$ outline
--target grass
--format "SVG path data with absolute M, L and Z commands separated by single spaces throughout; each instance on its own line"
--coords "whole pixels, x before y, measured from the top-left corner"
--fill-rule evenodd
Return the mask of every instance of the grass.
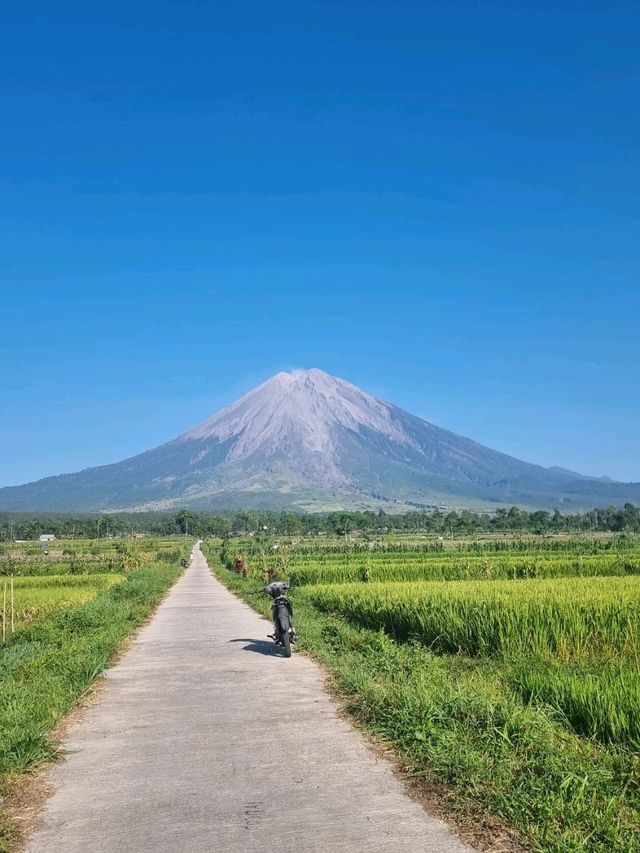
M 70 577 L 60 585 L 61 595 L 81 591 L 84 595 L 94 584 L 92 599 L 69 607 L 69 598 L 59 600 L 60 608 L 35 620 L 12 635 L 0 650 L 0 795 L 5 797 L 15 789 L 21 773 L 56 754 L 57 746 L 49 734 L 58 721 L 72 708 L 98 675 L 102 673 L 125 639 L 146 619 L 181 572 L 178 562 L 159 561 L 131 571 L 123 581 L 109 574 L 103 582 L 106 588 L 96 596 L 95 575 L 80 578 Z M 10 850 L 15 837 L 15 829 L 6 817 L 0 819 L 0 851 Z M 33 590 L 43 592 L 51 578 L 31 579 Z
M 421 593 L 434 607 L 418 608 L 411 586 L 400 631 L 381 590 L 373 605 L 365 603 L 375 585 L 359 583 L 345 592 L 361 608 L 358 615 L 341 603 L 341 586 L 326 587 L 320 592 L 312 586 L 292 591 L 296 624 L 301 634 L 300 647 L 326 665 L 353 716 L 392 746 L 413 777 L 446 785 L 452 795 L 451 808 L 470 818 L 489 812 L 517 830 L 535 851 L 586 851 L 631 853 L 640 850 L 640 761 L 623 714 L 604 714 L 596 698 L 609 689 L 613 708 L 626 703 L 638 682 L 619 678 L 618 666 L 631 676 L 635 671 L 628 640 L 635 635 L 622 616 L 617 628 L 602 629 L 592 618 L 593 637 L 570 618 L 560 617 L 561 630 L 568 626 L 569 638 L 539 630 L 529 634 L 537 597 L 532 591 L 524 610 L 530 615 L 512 623 L 510 605 L 531 584 L 549 582 L 511 581 L 500 599 L 499 581 L 484 582 L 465 610 L 464 597 L 455 593 L 452 583 L 435 584 L 441 597 L 450 588 L 441 615 L 450 615 L 446 607 L 462 607 L 454 642 L 433 643 L 432 633 L 424 633 L 425 624 L 437 630 L 437 597 Z M 258 578 L 244 579 L 223 567 L 211 549 L 210 562 L 220 579 L 266 616 L 269 606 Z M 637 589 L 627 587 L 621 601 L 617 591 L 608 598 L 613 613 L 637 605 Z M 505 623 L 521 641 L 517 654 L 504 655 L 503 631 Z M 612 639 L 615 651 L 606 667 L 598 657 Z M 563 599 L 579 604 L 574 581 L 570 581 Z M 492 588 L 496 595 L 486 613 L 481 602 Z M 535 655 L 526 650 L 528 636 L 540 645 Z M 637 579 L 592 579 L 603 584 Z M 600 618 L 598 589 L 591 599 Z M 509 614 L 504 624 L 499 617 L 500 605 Z M 610 720 L 611 730 L 607 736 L 602 719 Z M 588 595 L 591 579 L 579 591 Z M 465 625 L 470 614 L 476 625 Z M 415 614 L 422 620 L 416 631 Z M 546 610 L 538 621 L 546 624 Z M 615 633 L 621 625 L 623 637 Z
M 546 705 L 558 713 L 560 718 L 577 733 L 606 744 L 617 744 L 636 754 L 640 753 L 640 678 L 636 667 L 605 661 L 592 667 L 568 667 L 560 663 L 544 662 L 529 658 L 509 666 L 505 664 L 508 680 L 526 701 L 539 706 Z
M 14 603 L 14 629 L 19 630 L 32 621 L 61 608 L 84 603 L 115 584 L 121 582 L 125 575 L 111 574 L 40 576 L 17 577 L 13 579 Z M 7 605 L 5 613 L 7 638 L 10 638 L 10 587 L 11 579 L 5 579 L 7 586 Z M 0 577 L 0 595 L 4 595 L 4 582 Z
M 300 592 L 318 609 L 342 616 L 365 627 L 384 631 L 402 643 L 414 638 L 435 652 L 483 657 L 499 657 L 511 683 L 527 701 L 547 704 L 563 714 L 576 732 L 640 752 L 640 668 L 638 664 L 638 630 L 640 626 L 640 578 L 598 578 L 519 581 L 361 584 L 310 586 Z
M 440 651 L 480 655 L 517 651 L 561 658 L 566 660 L 605 655 L 636 659 L 640 626 L 640 578 L 594 578 L 506 581 L 480 581 L 364 583 L 305 587 L 303 592 L 317 607 L 342 615 L 367 627 L 382 628 L 401 641 L 414 637 Z

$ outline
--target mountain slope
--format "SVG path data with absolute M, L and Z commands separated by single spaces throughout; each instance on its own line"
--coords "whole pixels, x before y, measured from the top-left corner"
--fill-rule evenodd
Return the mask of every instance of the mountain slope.
M 488 507 L 497 503 L 572 509 L 640 500 L 640 484 L 622 484 L 603 479 L 593 479 L 558 468 L 547 469 L 518 460 L 433 425 L 369 395 L 347 382 L 315 369 L 279 374 L 183 435 L 159 447 L 118 463 L 48 478 L 33 483 L 0 489 L 0 509 L 78 511 L 126 509 L 159 509 L 179 506 L 220 507 L 253 506 L 312 509 L 392 505 L 409 507 L 440 504 Z

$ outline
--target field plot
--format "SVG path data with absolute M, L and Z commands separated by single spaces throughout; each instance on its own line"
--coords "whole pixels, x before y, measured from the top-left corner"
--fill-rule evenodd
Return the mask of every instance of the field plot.
M 434 544 L 318 547 L 312 542 L 258 544 L 229 540 L 217 556 L 226 568 L 241 567 L 245 575 L 220 569 L 220 577 L 265 613 L 259 587 L 270 571 L 290 581 L 302 646 L 328 665 L 355 715 L 393 745 L 415 777 L 446 785 L 455 810 L 471 815 L 484 808 L 517 829 L 535 851 L 640 851 L 640 575 L 640 547 L 630 541 L 474 543 L 443 549 Z
M 125 579 L 123 574 L 110 573 L 106 574 L 32 576 L 0 579 L 0 589 L 3 600 L 3 618 L 8 629 L 9 622 L 13 622 L 13 627 L 18 630 L 33 621 L 61 608 L 85 603 L 115 584 Z M 13 620 L 11 611 L 13 604 Z
M 401 582 L 312 586 L 305 591 L 311 602 L 322 609 L 346 616 L 369 628 L 385 630 L 397 640 L 418 639 L 435 651 L 473 655 L 528 653 L 556 657 L 569 662 L 585 659 L 599 659 L 602 655 L 634 659 L 640 628 L 640 578 L 593 578 L 586 579 L 528 580 L 514 583 L 509 581 Z
M 451 551 L 431 553 L 393 551 L 384 553 L 354 551 L 343 554 L 295 555 L 291 561 L 290 579 L 298 584 L 321 583 L 341 583 L 363 579 L 385 581 L 512 579 L 568 577 L 640 575 L 640 551 L 616 553 L 582 554 L 515 551 L 511 553 L 489 552 L 483 554 Z
M 269 567 L 285 573 L 295 585 L 336 583 L 355 581 L 482 580 L 640 575 L 640 543 L 622 538 L 590 541 L 565 539 L 540 540 L 520 539 L 479 541 L 471 544 L 432 541 L 415 544 L 400 542 L 394 537 L 388 541 L 334 544 L 321 540 L 297 542 L 293 544 L 283 541 L 269 544 L 253 540 L 240 540 L 227 544 L 225 551 L 227 557 L 238 554 L 246 561 L 249 576 L 265 577 Z
M 372 630 L 383 630 L 400 642 L 415 640 L 440 653 L 499 657 L 507 668 L 512 663 L 511 680 L 531 700 L 541 700 L 562 712 L 577 731 L 605 742 L 615 741 L 640 751 L 640 677 L 638 671 L 640 619 L 640 578 L 594 578 L 582 579 L 479 582 L 352 584 L 309 587 L 306 593 L 310 602 L 321 610 L 339 614 Z
M 129 571 L 148 561 L 173 562 L 183 556 L 184 547 L 180 537 L 168 537 L 163 539 L 151 538 L 139 540 L 57 540 L 43 549 L 35 543 L 5 543 L 0 545 L 0 576 L 25 576 L 99 574 Z
M 190 553 L 193 541 L 182 539 L 100 542 L 75 540 L 56 544 L 44 554 L 30 543 L 7 547 L 0 557 L 0 604 L 2 608 L 4 642 L 0 642 L 0 796 L 7 798 L 15 789 L 19 774 L 36 763 L 55 754 L 56 747 L 47 734 L 103 670 L 122 642 L 146 617 L 180 573 L 180 560 Z M 0 812 L 0 851 L 12 849 L 16 829 Z M 13 586 L 13 613 L 10 605 Z

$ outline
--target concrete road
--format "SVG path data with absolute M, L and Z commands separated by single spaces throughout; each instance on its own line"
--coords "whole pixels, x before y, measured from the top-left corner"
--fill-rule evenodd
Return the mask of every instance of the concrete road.
M 26 848 L 32 853 L 214 853 L 254 851 L 330 851 L 334 853 L 427 853 L 459 853 L 470 850 L 439 820 L 429 816 L 404 793 L 389 764 L 372 752 L 358 733 L 338 716 L 334 703 L 324 689 L 320 667 L 301 655 L 283 659 L 266 636 L 271 626 L 214 579 L 198 547 L 191 565 L 121 660 L 109 671 L 98 702 L 70 730 L 64 745 L 69 757 L 47 771 L 45 781 L 56 790 L 45 806 L 42 822 Z

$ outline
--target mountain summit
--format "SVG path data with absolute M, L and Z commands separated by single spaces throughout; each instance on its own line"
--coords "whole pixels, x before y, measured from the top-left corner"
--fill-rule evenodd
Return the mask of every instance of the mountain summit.
M 389 407 L 349 383 L 317 369 L 278 374 L 230 406 L 181 437 L 179 441 L 204 441 L 233 442 L 226 459 L 227 464 L 251 462 L 259 466 L 280 460 L 289 464 L 300 476 L 313 480 L 321 478 L 317 484 L 348 485 L 350 481 L 341 466 L 339 456 L 340 442 L 336 440 L 341 430 L 349 430 L 357 434 L 368 429 L 391 441 L 401 444 L 410 442 L 401 425 L 393 420 Z
M 431 424 L 318 369 L 279 373 L 212 417 L 177 438 L 147 452 L 118 463 L 43 479 L 34 483 L 0 489 L 0 509 L 64 511 L 87 511 L 129 509 L 162 509 L 181 506 L 220 508 L 246 507 L 320 509 L 392 506 L 406 509 L 444 504 L 485 508 L 501 504 L 575 509 L 640 500 L 640 484 L 622 484 L 603 479 L 592 479 L 556 467 L 549 469 L 523 462 Z

